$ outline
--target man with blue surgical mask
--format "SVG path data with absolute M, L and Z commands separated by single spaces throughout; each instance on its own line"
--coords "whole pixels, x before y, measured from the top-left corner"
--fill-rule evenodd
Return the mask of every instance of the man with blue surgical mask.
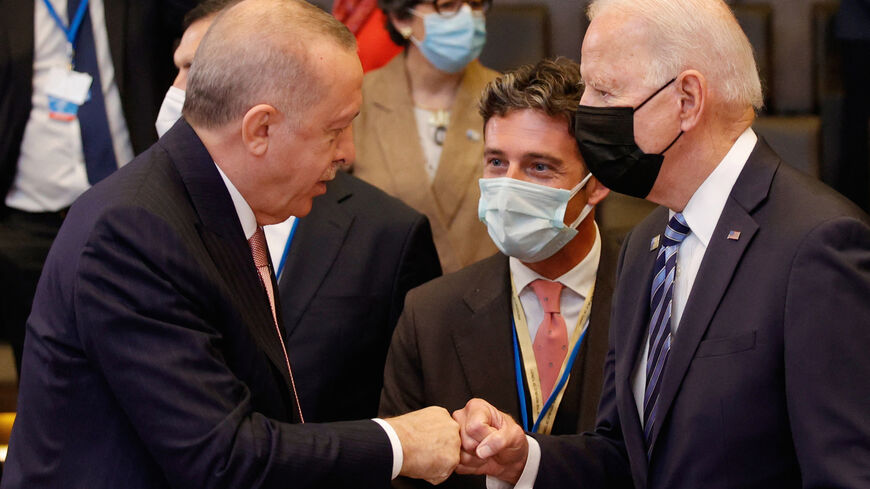
M 574 117 L 582 92 L 579 66 L 571 60 L 544 60 L 533 66 L 524 66 L 491 82 L 484 90 L 479 108 L 484 121 L 485 149 L 477 213 L 500 252 L 452 274 L 437 279 L 410 292 L 388 355 L 380 414 L 407 412 L 432 403 L 455 411 L 473 397 L 483 397 L 524 424 L 527 431 L 562 434 L 577 433 L 593 427 L 601 385 L 616 257 L 616 242 L 602 237 L 594 220 L 594 207 L 610 193 L 588 172 L 573 134 Z M 446 487 L 484 488 L 484 478 L 456 475 L 446 481 Z M 396 481 L 401 485 L 417 486 L 417 481 Z

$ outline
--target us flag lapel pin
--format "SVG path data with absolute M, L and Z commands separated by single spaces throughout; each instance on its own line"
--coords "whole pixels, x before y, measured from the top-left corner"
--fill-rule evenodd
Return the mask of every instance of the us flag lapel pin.
M 727 239 L 732 240 L 739 240 L 741 234 L 740 231 L 732 230 L 727 234 Z
M 660 236 L 662 235 L 657 235 L 651 239 L 650 246 L 650 251 L 654 251 L 655 250 L 659 247 L 660 243 Z

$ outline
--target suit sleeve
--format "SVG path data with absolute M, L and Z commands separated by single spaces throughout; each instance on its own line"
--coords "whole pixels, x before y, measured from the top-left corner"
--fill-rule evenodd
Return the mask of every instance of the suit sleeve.
M 789 279 L 784 325 L 784 352 L 786 391 L 790 422 L 804 488 L 834 487 L 851 488 L 870 487 L 870 389 L 867 382 L 870 377 L 870 251 L 870 226 L 854 218 L 838 218 L 822 224 L 807 235 L 795 256 Z
M 293 425 L 276 421 L 254 411 L 248 386 L 233 374 L 224 355 L 223 343 L 230 341 L 213 316 L 215 306 L 201 297 L 214 287 L 182 241 L 165 222 L 142 210 L 114 209 L 103 216 L 91 234 L 78 263 L 77 279 L 73 293 L 79 336 L 89 359 L 100 372 L 127 418 L 160 467 L 172 487 L 222 488 L 335 487 L 382 487 L 389 482 L 392 459 L 388 437 L 373 420 L 325 425 Z
M 541 451 L 541 459 L 535 487 L 563 487 L 570 485 L 587 488 L 595 488 L 599 487 L 632 489 L 633 485 L 627 453 L 623 441 L 621 424 L 617 408 L 615 385 L 615 353 L 620 344 L 620 338 L 615 338 L 611 324 L 608 352 L 605 357 L 603 384 L 595 430 L 578 435 L 555 436 L 533 435 L 539 443 Z M 620 277 L 630 236 L 626 238 L 621 251 L 617 267 L 617 282 Z M 615 311 L 620 306 L 615 298 L 611 308 Z
M 397 416 L 405 413 L 424 408 L 425 395 L 423 385 L 422 370 L 417 342 L 414 301 L 415 291 L 408 294 L 408 304 L 398 321 L 387 356 L 384 375 L 384 384 L 381 396 L 379 411 L 381 417 Z M 399 477 L 392 482 L 393 488 L 401 489 L 433 487 L 424 481 Z
M 392 302 L 389 318 L 391 326 L 396 323 L 403 309 L 405 297 L 409 290 L 441 275 L 442 270 L 432 236 L 431 228 L 428 219 L 420 214 L 409 229 L 401 254 L 393 290 Z

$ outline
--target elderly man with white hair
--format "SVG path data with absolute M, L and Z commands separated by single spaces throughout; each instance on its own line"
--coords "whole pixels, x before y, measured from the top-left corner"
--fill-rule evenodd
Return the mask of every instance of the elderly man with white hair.
M 597 0 L 589 8 L 591 23 L 582 46 L 582 72 L 587 86 L 576 115 L 575 136 L 592 175 L 612 190 L 640 197 L 662 205 L 625 238 L 612 305 L 610 344 L 596 430 L 573 437 L 526 436 L 513 420 L 479 399 L 453 414 L 461 426 L 464 451 L 458 471 L 492 475 L 521 487 L 644 488 L 870 488 L 870 326 L 870 218 L 840 195 L 786 165 L 750 128 L 761 99 L 761 90 L 750 44 L 722 0 Z

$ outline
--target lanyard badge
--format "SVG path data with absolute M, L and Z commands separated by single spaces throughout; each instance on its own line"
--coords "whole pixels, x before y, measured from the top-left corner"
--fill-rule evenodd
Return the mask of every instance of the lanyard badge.
M 57 25 L 64 33 L 67 40 L 67 49 L 69 60 L 66 69 L 56 67 L 50 69 L 46 86 L 46 92 L 48 97 L 49 115 L 51 119 L 60 121 L 69 122 L 76 119 L 78 108 L 90 98 L 90 90 L 93 80 L 91 74 L 74 71 L 74 55 L 78 34 L 83 22 L 89 4 L 89 0 L 82 0 L 69 27 L 66 26 L 51 4 L 49 0 L 43 0 L 45 6 Z
M 569 344 L 570 354 L 564 362 L 551 395 L 545 400 L 542 395 L 539 376 L 524 311 L 514 284 L 511 277 L 513 322 L 513 345 L 516 381 L 523 427 L 525 431 L 546 434 L 550 434 L 575 361 L 588 329 L 588 321 L 595 285 L 594 282 L 586 295 L 585 301 Z M 524 380 L 528 388 L 532 405 L 531 417 L 530 418 L 525 398 Z

